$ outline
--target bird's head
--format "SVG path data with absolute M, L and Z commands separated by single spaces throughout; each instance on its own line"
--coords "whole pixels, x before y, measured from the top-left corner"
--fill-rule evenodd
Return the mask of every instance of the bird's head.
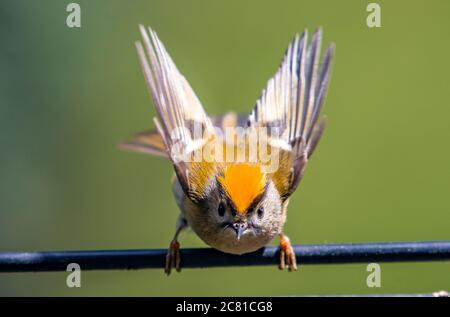
M 264 173 L 259 165 L 243 163 L 234 163 L 225 166 L 222 171 L 211 180 L 210 190 L 206 198 L 202 201 L 194 217 L 190 221 L 194 230 L 203 240 L 212 246 L 223 251 L 233 253 L 244 253 L 254 251 L 262 247 L 280 232 L 285 220 L 285 216 L 283 212 L 283 203 L 277 190 L 269 176 Z

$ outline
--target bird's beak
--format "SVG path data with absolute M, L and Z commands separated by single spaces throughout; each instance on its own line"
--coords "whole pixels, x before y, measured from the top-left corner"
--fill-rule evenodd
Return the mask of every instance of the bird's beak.
M 243 233 L 247 228 L 248 226 L 246 222 L 235 222 L 233 225 L 233 227 L 236 233 L 236 239 L 239 241 Z

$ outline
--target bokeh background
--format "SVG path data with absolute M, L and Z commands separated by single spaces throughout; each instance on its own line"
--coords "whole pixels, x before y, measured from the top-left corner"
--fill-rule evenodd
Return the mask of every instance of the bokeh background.
M 2 0 L 0 7 L 0 251 L 160 248 L 169 246 L 178 212 L 170 191 L 171 165 L 162 159 L 116 150 L 116 143 L 138 131 L 153 127 L 152 118 L 155 114 L 136 56 L 134 41 L 139 40 L 138 24 L 150 25 L 156 30 L 180 69 L 188 79 L 209 113 L 216 114 L 229 110 L 248 112 L 278 65 L 288 43 L 297 32 L 323 25 L 325 42 L 336 42 L 334 70 L 325 109 L 329 124 L 298 191 L 291 200 L 286 232 L 295 243 L 332 243 L 450 239 L 449 181 L 450 177 L 450 116 L 449 61 L 450 1 L 378 1 L 382 9 L 382 27 L 370 29 L 366 24 L 368 1 L 237 1 L 177 0 L 75 1 L 81 5 L 82 28 L 72 30 L 66 26 L 66 6 L 70 1 L 51 0 L 32 1 Z M 397 293 L 427 292 L 450 288 L 450 263 L 382 264 L 382 288 L 372 289 L 366 287 L 366 264 L 302 266 L 297 273 L 280 272 L 274 267 L 187 270 L 167 278 L 162 270 L 82 272 L 82 288 L 69 290 L 65 285 L 66 273 L 0 274 L 0 295 L 150 295 L 214 295 L 221 296 Z M 205 247 L 193 233 L 183 233 L 180 240 L 184 247 Z

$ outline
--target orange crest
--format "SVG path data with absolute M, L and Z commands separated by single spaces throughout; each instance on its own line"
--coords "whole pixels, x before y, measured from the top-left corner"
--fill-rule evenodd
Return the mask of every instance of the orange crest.
M 266 179 L 265 174 L 262 173 L 260 166 L 247 164 L 233 164 L 225 167 L 224 175 L 223 177 L 219 176 L 217 178 L 225 191 L 236 207 L 238 213 L 245 213 L 247 209 L 257 196 L 259 196 L 264 190 Z

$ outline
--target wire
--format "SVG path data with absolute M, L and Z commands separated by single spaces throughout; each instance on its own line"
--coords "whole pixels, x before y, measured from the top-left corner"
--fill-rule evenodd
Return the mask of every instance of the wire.
M 0 253 L 0 272 L 27 272 L 50 271 L 66 271 L 69 263 L 77 263 L 82 270 L 105 270 L 128 269 L 164 268 L 167 249 L 143 249 L 141 250 L 105 250 L 83 251 L 37 252 L 6 252 Z M 450 260 L 450 241 L 431 241 L 429 242 L 398 242 L 376 243 L 329 244 L 307 245 L 297 245 L 293 246 L 299 264 L 332 264 L 355 263 L 439 261 Z M 255 252 L 242 255 L 236 255 L 226 254 L 216 250 L 207 248 L 189 249 L 181 249 L 182 268 L 230 267 L 239 266 L 278 265 L 279 261 L 279 251 L 277 247 L 268 246 Z

